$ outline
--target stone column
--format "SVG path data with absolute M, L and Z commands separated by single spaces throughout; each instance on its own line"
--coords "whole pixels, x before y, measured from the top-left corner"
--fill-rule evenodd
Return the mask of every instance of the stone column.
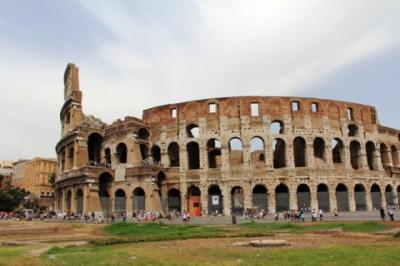
M 290 206 L 290 210 L 291 209 L 297 210 L 298 209 L 297 198 L 297 187 L 293 185 L 287 184 L 289 189 Z
M 285 158 L 285 164 L 287 168 L 295 168 L 294 155 L 294 151 L 293 144 L 292 142 L 288 143 L 286 139 L 285 141 L 286 145 Z
M 367 211 L 372 211 L 373 209 L 372 205 L 372 201 L 370 189 L 368 190 L 366 190 L 365 195 L 366 199 Z
M 208 189 L 206 184 L 202 184 L 200 185 L 201 195 L 201 204 L 202 216 L 207 216 L 208 214 Z
M 334 186 L 330 186 L 329 191 L 329 195 L 330 207 L 331 211 L 337 210 L 337 205 L 336 192 L 336 188 Z
M 275 213 L 276 208 L 275 195 L 275 189 L 271 187 L 272 188 L 268 190 L 268 206 L 273 214 L 274 213 Z
M 318 210 L 319 208 L 317 196 L 317 187 L 313 186 L 311 186 L 310 189 L 310 197 L 311 205 L 311 209 L 315 209 Z
M 229 187 L 227 184 L 223 184 L 221 189 L 222 191 L 223 197 L 223 201 L 224 215 L 229 216 L 231 215 L 231 195 Z
M 348 192 L 349 206 L 349 210 L 352 212 L 356 211 L 355 197 L 354 194 L 354 187 L 352 190 L 350 186 L 346 186 L 348 187 Z
M 252 206 L 252 196 L 251 185 L 247 183 L 243 185 L 243 189 L 244 203 L 244 208 L 251 208 Z

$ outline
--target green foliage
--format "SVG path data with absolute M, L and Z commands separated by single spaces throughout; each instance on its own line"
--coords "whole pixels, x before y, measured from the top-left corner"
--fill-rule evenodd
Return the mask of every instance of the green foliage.
M 0 211 L 7 211 L 7 212 L 15 210 L 21 203 L 24 199 L 29 193 L 24 190 L 21 190 L 17 188 L 18 189 L 11 189 L 6 191 L 4 190 L 0 190 Z
M 53 172 L 49 174 L 48 177 L 48 181 L 50 185 L 54 188 L 55 186 L 56 173 L 54 172 Z

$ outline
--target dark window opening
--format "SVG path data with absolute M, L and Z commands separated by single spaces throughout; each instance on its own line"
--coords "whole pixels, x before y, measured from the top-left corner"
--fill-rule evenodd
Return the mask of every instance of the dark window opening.
M 148 140 L 150 135 L 149 131 L 147 129 L 143 128 L 141 128 L 138 133 L 138 138 L 142 140 Z
M 200 132 L 200 130 L 198 126 L 194 124 L 190 124 L 192 125 L 188 125 L 186 129 L 187 133 L 187 137 L 190 138 L 199 138 Z
M 348 136 L 350 137 L 354 137 L 358 136 L 359 131 L 358 126 L 354 124 L 350 124 L 348 127 Z
M 273 167 L 277 169 L 286 167 L 285 159 L 286 151 L 286 147 L 285 142 L 281 139 L 274 139 L 272 143 L 273 157 Z
M 111 167 L 111 151 L 108 147 L 106 150 L 105 148 L 105 156 L 106 166 L 107 168 Z
M 168 146 L 168 153 L 170 161 L 170 167 L 179 167 L 180 165 L 180 164 L 179 146 L 175 141 Z
M 121 144 L 118 144 L 116 151 L 117 151 L 117 156 L 120 164 L 121 163 L 127 163 L 127 148 L 125 144 L 123 143 L 119 143 Z
M 320 139 L 319 137 L 315 139 L 313 145 L 314 153 L 314 157 L 318 159 L 324 160 L 325 158 L 325 142 L 321 137 Z
M 304 139 L 300 137 L 295 137 L 293 145 L 294 151 L 295 167 L 305 167 L 306 165 L 306 143 Z
M 350 144 L 350 150 L 351 162 L 352 168 L 356 170 L 360 168 L 360 143 L 356 141 L 352 141 Z
M 101 157 L 100 153 L 103 140 L 102 136 L 101 135 L 97 133 L 94 133 L 90 135 L 88 139 L 88 151 L 89 161 L 90 165 L 95 166 L 96 166 L 100 165 Z
M 147 159 L 148 155 L 148 146 L 144 144 L 140 144 L 140 150 L 142 161 L 145 161 Z
M 366 151 L 368 166 L 370 170 L 376 170 L 376 166 L 375 157 L 376 151 L 375 144 L 371 142 L 367 142 L 366 145 Z
M 381 143 L 380 146 L 381 159 L 383 167 L 387 166 L 389 163 L 389 159 L 387 146 L 383 143 Z
M 342 158 L 343 150 L 343 144 L 341 140 L 337 138 L 334 138 L 331 143 L 332 153 L 332 157 L 333 163 L 337 163 L 338 164 L 343 162 Z
M 191 142 L 187 144 L 188 163 L 189 170 L 190 169 L 199 169 L 200 167 L 200 160 L 199 147 L 198 143 L 194 142 Z
M 211 168 L 220 168 L 222 164 L 221 157 L 221 143 L 216 139 L 212 139 L 207 142 L 208 162 L 208 167 Z
M 398 149 L 393 145 L 391 148 L 392 162 L 394 167 L 399 167 L 399 158 Z
M 154 164 L 159 165 L 161 162 L 161 150 L 159 146 L 155 145 L 154 145 L 151 150 L 151 153 Z

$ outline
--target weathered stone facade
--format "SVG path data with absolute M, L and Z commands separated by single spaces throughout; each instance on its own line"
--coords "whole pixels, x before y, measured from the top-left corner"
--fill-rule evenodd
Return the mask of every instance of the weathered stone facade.
M 400 146 L 400 131 L 382 126 L 378 122 L 375 107 L 345 102 L 310 98 L 288 97 L 234 97 L 202 100 L 161 106 L 145 110 L 142 119 L 128 117 L 108 125 L 93 117 L 84 115 L 82 111 L 82 94 L 79 88 L 78 70 L 73 64 L 69 64 L 65 73 L 65 103 L 61 111 L 62 137 L 56 147 L 59 167 L 56 185 L 56 208 L 61 212 L 85 213 L 94 212 L 98 215 L 108 215 L 113 212 L 126 212 L 129 216 L 134 212 L 145 210 L 188 210 L 194 215 L 202 215 L 217 211 L 226 215 L 248 208 L 267 209 L 271 211 L 304 208 L 345 211 L 370 210 L 388 205 L 398 205 L 400 190 L 400 167 L 398 150 Z

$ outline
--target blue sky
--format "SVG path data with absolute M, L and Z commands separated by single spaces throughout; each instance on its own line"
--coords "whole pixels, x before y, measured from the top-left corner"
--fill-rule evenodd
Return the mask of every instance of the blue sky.
M 74 62 L 80 69 L 81 88 L 84 96 L 84 111 L 109 122 L 127 115 L 140 116 L 143 109 L 162 104 L 204 98 L 238 95 L 291 95 L 338 99 L 374 105 L 377 109 L 381 124 L 400 129 L 400 122 L 397 118 L 400 78 L 400 2 L 396 0 L 375 1 L 369 0 L 334 1 L 314 0 L 301 1 L 227 0 L 150 0 L 134 1 L 74 0 L 66 1 L 0 0 L 0 113 L 2 117 L 2 137 L 0 141 L 0 159 L 30 158 L 36 156 L 55 157 L 54 147 L 60 136 L 59 110 L 63 102 L 63 72 L 68 62 Z

